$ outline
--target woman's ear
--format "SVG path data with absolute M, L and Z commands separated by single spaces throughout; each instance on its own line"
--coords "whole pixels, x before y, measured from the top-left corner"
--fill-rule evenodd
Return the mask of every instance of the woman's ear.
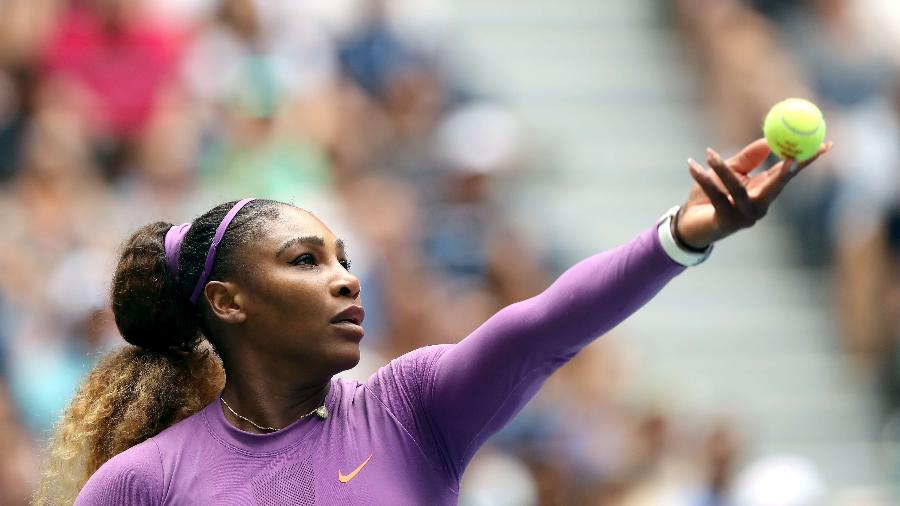
M 237 285 L 231 282 L 213 281 L 209 281 L 204 289 L 204 293 L 212 313 L 224 323 L 238 324 L 243 323 L 246 319 L 246 314 L 241 304 L 242 300 Z

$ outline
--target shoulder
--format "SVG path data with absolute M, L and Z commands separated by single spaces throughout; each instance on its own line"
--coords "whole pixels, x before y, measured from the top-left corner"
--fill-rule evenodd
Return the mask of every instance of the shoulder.
M 376 371 L 365 383 L 365 389 L 377 398 L 392 411 L 396 413 L 406 411 L 417 411 L 427 404 L 436 364 L 442 355 L 454 345 L 434 345 L 419 348 L 394 359 Z
M 454 345 L 448 344 L 421 347 L 392 360 L 373 374 L 367 382 L 367 386 L 375 388 L 382 387 L 387 383 L 395 383 L 399 382 L 409 384 L 419 383 L 427 379 L 440 357 Z
M 454 345 L 450 344 L 439 344 L 421 347 L 413 350 L 392 360 L 386 367 L 417 368 L 429 367 Z
M 207 412 L 211 409 L 219 406 L 218 396 L 216 399 L 191 415 L 166 428 L 151 438 L 160 453 L 166 458 L 178 453 L 186 447 L 197 443 L 197 439 L 208 432 Z
M 161 456 L 155 441 L 151 438 L 115 456 L 100 467 L 91 477 L 82 489 L 75 502 L 75 506 L 91 506 L 122 505 L 145 506 L 162 504 L 165 487 Z

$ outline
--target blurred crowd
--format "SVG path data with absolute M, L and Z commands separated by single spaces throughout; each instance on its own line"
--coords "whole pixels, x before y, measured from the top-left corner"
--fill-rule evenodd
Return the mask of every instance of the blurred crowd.
M 445 19 L 439 6 L 424 2 L 409 6 L 377 1 L 131 0 L 11 0 L 0 3 L 0 211 L 4 231 L 0 256 L 0 437 L 0 504 L 22 503 L 29 494 L 40 459 L 40 446 L 83 375 L 103 351 L 120 344 L 106 298 L 118 245 L 140 224 L 160 220 L 183 223 L 218 203 L 250 195 L 289 201 L 314 212 L 347 240 L 368 308 L 365 362 L 355 374 L 362 376 L 389 359 L 424 344 L 458 340 L 500 307 L 538 292 L 547 282 L 539 257 L 520 241 L 491 192 L 494 181 L 514 174 L 521 161 L 521 129 L 512 114 L 498 102 L 470 94 L 445 55 Z
M 835 141 L 834 150 L 815 170 L 804 174 L 805 184 L 793 186 L 785 197 L 786 214 L 796 238 L 797 253 L 804 263 L 824 268 L 830 275 L 830 297 L 849 368 L 879 393 L 884 426 L 890 441 L 900 441 L 900 302 L 900 29 L 900 3 L 880 0 L 726 1 L 679 0 L 677 9 L 682 36 L 703 70 L 712 116 L 726 143 L 758 136 L 760 119 L 771 105 L 788 95 L 810 98 L 822 108 L 827 122 L 828 138 Z
M 0 9 L 0 295 L 0 505 L 25 503 L 35 481 L 42 447 L 57 416 L 101 352 L 122 344 L 109 311 L 107 291 L 118 245 L 139 225 L 152 221 L 185 222 L 218 203 L 251 195 L 288 201 L 315 213 L 346 241 L 368 313 L 362 363 L 346 375 L 362 379 L 395 356 L 425 344 L 458 341 L 502 306 L 538 293 L 559 272 L 506 214 L 501 187 L 518 176 L 529 157 L 526 133 L 514 114 L 497 99 L 473 93 L 454 59 L 447 4 L 438 0 L 3 0 Z M 884 392 L 886 418 L 900 403 L 896 342 L 900 281 L 894 270 L 900 250 L 900 142 L 899 32 L 869 29 L 859 1 L 757 2 L 678 0 L 674 11 L 686 45 L 703 65 L 719 130 L 732 141 L 756 137 L 763 112 L 789 88 L 822 104 L 834 139 L 855 135 L 866 150 L 841 152 L 806 193 L 791 196 L 793 215 L 809 261 L 832 264 L 848 353 Z M 465 478 L 463 505 L 750 505 L 754 499 L 732 499 L 742 449 L 739 423 L 729 419 L 675 420 L 665 403 L 629 397 L 624 386 L 630 376 L 627 353 L 612 340 L 591 346 L 551 379 L 533 403 L 477 456 Z M 824 486 L 802 462 L 778 461 L 753 472 L 757 490 L 774 467 L 803 475 L 811 498 L 822 497 Z M 850 50 L 842 43 L 848 32 L 863 31 L 869 47 Z M 891 13 L 867 12 L 878 23 L 900 19 Z
M 848 369 L 878 394 L 881 429 L 886 446 L 893 446 L 893 478 L 900 481 L 896 450 L 900 442 L 900 215 L 900 3 L 887 0 L 759 0 L 706 2 L 702 0 L 677 0 L 675 9 L 680 34 L 701 72 L 712 118 L 725 143 L 739 144 L 740 140 L 758 136 L 761 119 L 771 105 L 789 95 L 810 98 L 822 108 L 834 149 L 815 170 L 804 174 L 804 184 L 791 187 L 784 198 L 784 214 L 796 239 L 797 256 L 804 264 L 820 268 L 829 275 L 829 298 L 841 341 L 835 344 L 843 350 Z

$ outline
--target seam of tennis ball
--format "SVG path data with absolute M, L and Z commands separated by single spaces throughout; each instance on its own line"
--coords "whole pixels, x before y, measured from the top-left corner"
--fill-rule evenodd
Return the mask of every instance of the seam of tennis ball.
M 807 136 L 814 135 L 820 128 L 822 122 L 820 118 L 816 125 L 815 129 L 809 131 L 805 131 L 799 130 L 789 125 L 784 116 L 784 114 L 782 111 L 781 118 L 781 123 L 789 130 L 793 133 L 799 135 L 803 136 Z

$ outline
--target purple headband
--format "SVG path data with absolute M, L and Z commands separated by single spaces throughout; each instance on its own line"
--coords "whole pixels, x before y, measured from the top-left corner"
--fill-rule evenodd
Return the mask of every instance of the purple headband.
M 230 223 L 241 209 L 248 203 L 255 199 L 247 198 L 236 203 L 229 211 L 218 226 L 206 257 L 204 268 L 190 297 L 191 304 L 196 304 L 209 276 L 216 256 L 216 250 L 222 239 Z M 173 226 L 167 232 L 165 238 L 165 255 L 167 265 L 176 276 L 178 272 L 181 246 L 185 236 L 191 226 L 190 222 L 181 225 Z

